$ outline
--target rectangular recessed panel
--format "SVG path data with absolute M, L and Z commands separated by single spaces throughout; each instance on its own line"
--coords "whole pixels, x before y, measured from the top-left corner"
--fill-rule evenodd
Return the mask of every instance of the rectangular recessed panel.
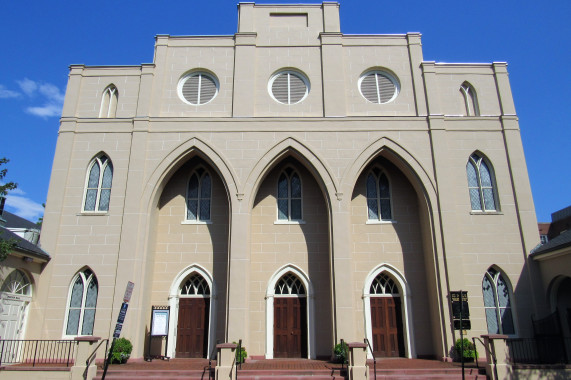
M 290 28 L 303 27 L 308 27 L 308 13 L 270 13 L 270 25 L 273 27 L 286 27 Z

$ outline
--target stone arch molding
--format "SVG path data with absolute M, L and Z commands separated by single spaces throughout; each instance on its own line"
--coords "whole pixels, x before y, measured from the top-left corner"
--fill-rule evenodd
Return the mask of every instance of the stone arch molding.
M 144 188 L 142 196 L 143 203 L 146 203 L 151 210 L 153 203 L 157 202 L 163 186 L 166 182 L 171 174 L 179 168 L 192 153 L 197 152 L 199 156 L 207 161 L 220 176 L 225 187 L 229 198 L 229 203 L 234 198 L 230 195 L 239 193 L 239 188 L 238 177 L 224 156 L 209 145 L 198 138 L 194 137 L 181 144 L 175 148 L 162 159 L 144 183 Z
M 302 282 L 306 290 L 307 308 L 307 313 L 306 317 L 307 323 L 307 343 L 308 359 L 315 359 L 315 333 L 314 328 L 315 324 L 314 301 L 314 293 L 313 286 L 307 274 L 300 268 L 293 264 L 287 264 L 276 271 L 269 280 L 265 298 L 266 302 L 266 359 L 273 359 L 274 345 L 274 332 L 273 328 L 274 320 L 274 305 L 275 287 L 280 278 L 286 274 L 291 273 L 298 277 Z
M 308 166 L 308 170 L 312 173 L 316 180 L 322 184 L 326 193 L 326 202 L 330 203 L 331 196 L 337 194 L 339 187 L 337 182 L 332 174 L 333 172 L 322 158 L 316 155 L 315 151 L 300 142 L 294 138 L 288 137 L 275 145 L 266 152 L 257 162 L 249 174 L 244 185 L 244 192 L 249 198 L 248 202 L 251 209 L 253 204 L 257 190 L 261 184 L 265 175 L 273 165 L 292 152 L 296 153 Z
M 417 178 L 416 185 L 419 185 L 431 204 L 436 204 L 436 186 L 431 176 L 423 166 L 409 151 L 399 144 L 392 140 L 386 137 L 382 137 L 364 148 L 359 155 L 349 167 L 344 171 L 341 181 L 341 190 L 347 194 L 351 194 L 357 180 L 367 165 L 373 161 L 382 151 L 387 150 L 391 152 L 395 157 L 399 159 L 408 166 L 410 174 L 414 175 Z M 345 199 L 350 201 L 350 197 L 346 197 Z
M 178 273 L 171 284 L 169 291 L 168 301 L 170 309 L 168 337 L 167 356 L 171 357 L 175 357 L 176 339 L 177 335 L 176 330 L 178 323 L 178 315 L 179 291 L 184 280 L 189 276 L 196 273 L 203 277 L 207 283 L 210 289 L 210 299 L 208 327 L 208 339 L 207 358 L 209 358 L 215 344 L 216 334 L 216 309 L 217 292 L 216 285 L 212 276 L 208 270 L 196 263 L 190 265 Z
M 397 284 L 401 297 L 402 317 L 403 321 L 403 335 L 405 347 L 405 356 L 409 358 L 415 358 L 416 354 L 413 337 L 414 335 L 413 329 L 412 308 L 411 293 L 407 282 L 403 274 L 396 268 L 389 264 L 384 263 L 379 265 L 370 272 L 365 279 L 362 298 L 364 305 L 365 334 L 370 343 L 372 340 L 372 328 L 370 298 L 370 288 L 373 281 L 380 273 L 387 273 Z M 367 353 L 368 357 L 372 359 L 372 354 L 369 349 Z

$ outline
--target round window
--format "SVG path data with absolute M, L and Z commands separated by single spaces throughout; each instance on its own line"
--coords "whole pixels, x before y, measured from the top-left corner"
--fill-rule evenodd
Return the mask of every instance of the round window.
M 210 74 L 203 72 L 194 72 L 187 75 L 182 78 L 179 83 L 178 88 L 179 97 L 187 103 L 194 105 L 200 105 L 208 103 L 217 96 L 219 85 L 217 79 Z
M 378 104 L 382 104 L 391 102 L 397 97 L 399 90 L 398 81 L 391 75 L 383 71 L 378 71 L 370 71 L 363 74 L 359 80 L 359 88 L 362 96 L 370 102 Z
M 273 98 L 280 103 L 285 104 L 295 104 L 300 102 L 306 98 L 309 92 L 309 80 L 299 72 L 291 71 L 280 71 L 271 77 L 268 86 L 268 90 Z

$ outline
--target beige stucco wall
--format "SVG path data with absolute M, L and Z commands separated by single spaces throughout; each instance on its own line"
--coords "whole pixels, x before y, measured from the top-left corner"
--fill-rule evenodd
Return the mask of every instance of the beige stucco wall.
M 361 341 L 365 335 L 362 292 L 366 275 L 385 262 L 402 272 L 410 288 L 412 307 L 412 339 L 417 355 L 446 356 L 454 338 L 450 320 L 448 291 L 461 289 L 469 291 L 473 336 L 486 332 L 481 285 L 485 271 L 494 264 L 506 274 L 512 285 L 520 335 L 526 335 L 535 297 L 525 258 L 539 240 L 523 151 L 505 64 L 441 64 L 423 61 L 419 34 L 346 36 L 340 33 L 336 4 L 327 5 L 274 7 L 241 4 L 239 33 L 234 36 L 186 37 L 157 36 L 154 63 L 130 67 L 71 67 L 42 234 L 42 247 L 54 257 L 39 280 L 39 307 L 33 315 L 40 323 L 30 327 L 30 336 L 61 338 L 70 283 L 78 270 L 88 265 L 99 278 L 99 293 L 94 334 L 106 337 L 112 332 L 127 280 L 136 282 L 123 334 L 135 342 L 135 357 L 142 357 L 151 305 L 167 303 L 168 291 L 177 273 L 195 262 L 213 273 L 218 292 L 217 338 L 230 341 L 243 339 L 250 355 L 265 355 L 265 293 L 270 277 L 285 264 L 294 264 L 308 274 L 316 292 L 316 354 L 326 356 L 335 340 Z M 213 173 L 216 211 L 211 225 L 182 225 L 188 169 L 195 164 L 198 156 Z M 393 184 L 394 224 L 367 225 L 363 181 L 367 167 L 382 155 Z M 304 225 L 276 225 L 275 182 L 280 168 L 291 155 L 304 183 Z M 494 168 L 500 209 L 484 215 L 471 212 L 465 165 L 474 151 L 484 154 Z M 81 213 L 87 166 L 100 151 L 108 155 L 115 166 L 110 211 L 97 215 Z M 294 68 L 308 76 L 312 88 L 306 100 L 291 106 L 276 103 L 268 93 L 268 79 L 280 68 Z M 208 104 L 192 107 L 177 97 L 178 79 L 192 70 L 209 71 L 221 82 L 218 95 Z M 364 100 L 358 88 L 359 76 L 370 68 L 383 68 L 398 77 L 401 92 L 393 102 L 377 105 Z M 102 92 L 112 82 L 120 92 L 116 119 L 98 119 Z M 467 80 L 477 92 L 481 117 L 463 117 L 463 101 L 458 87 Z M 286 28 L 270 13 L 307 13 L 307 26 Z

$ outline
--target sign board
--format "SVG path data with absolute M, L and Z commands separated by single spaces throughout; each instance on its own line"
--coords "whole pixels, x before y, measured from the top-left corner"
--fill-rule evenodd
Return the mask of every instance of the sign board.
M 470 315 L 469 310 L 467 291 L 451 291 L 450 294 L 452 306 L 452 313 L 454 319 L 469 319 Z
M 152 317 L 151 336 L 168 336 L 168 330 L 169 314 L 170 310 L 166 309 L 167 310 L 152 310 Z
M 454 330 L 471 330 L 471 321 L 467 319 L 462 319 L 462 321 L 458 320 L 460 319 L 455 319 L 453 322 L 454 326 Z
M 126 288 L 124 296 L 123 302 L 127 303 L 129 302 L 132 295 L 132 292 L 134 287 L 134 283 L 130 281 L 129 281 Z

